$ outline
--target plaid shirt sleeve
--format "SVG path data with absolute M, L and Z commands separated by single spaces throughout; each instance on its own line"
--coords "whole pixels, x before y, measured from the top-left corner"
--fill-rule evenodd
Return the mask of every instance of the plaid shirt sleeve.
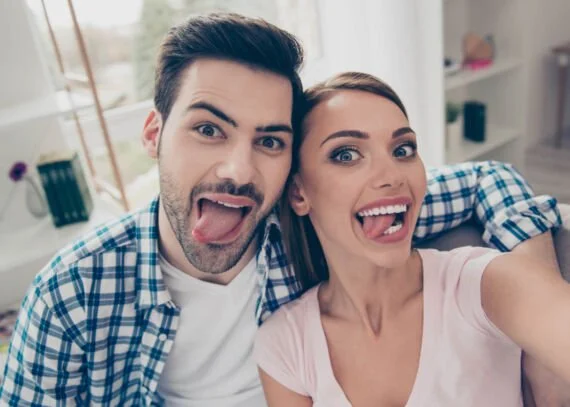
M 415 241 L 419 241 L 434 237 L 465 222 L 473 217 L 480 222 L 484 229 L 483 240 L 492 247 L 504 251 L 509 251 L 524 241 L 561 225 L 561 219 L 556 200 L 549 196 L 535 196 L 528 183 L 511 165 L 493 161 L 471 162 L 429 169 L 427 191 L 417 224 L 414 237 Z
M 80 348 L 70 337 L 70 333 L 63 326 L 60 320 L 55 314 L 55 310 L 47 305 L 41 295 L 40 289 L 36 286 L 29 291 L 22 305 L 10 346 L 2 384 L 0 388 L 0 405 L 17 406 L 57 406 L 81 404 L 79 398 L 79 389 L 82 383 L 83 358 L 84 354 Z

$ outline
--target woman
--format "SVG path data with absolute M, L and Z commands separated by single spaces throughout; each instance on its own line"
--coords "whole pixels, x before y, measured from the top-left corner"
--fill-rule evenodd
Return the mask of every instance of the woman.
M 497 252 L 490 249 L 466 247 L 447 252 L 412 249 L 412 235 L 426 188 L 425 169 L 416 147 L 416 135 L 410 127 L 404 105 L 390 87 L 370 75 L 346 72 L 308 90 L 303 134 L 287 195 L 290 208 L 283 207 L 283 226 L 298 275 L 307 287 L 317 284 L 300 299 L 282 308 L 259 329 L 255 352 L 269 407 L 314 406 L 322 407 L 351 406 L 521 406 L 520 371 L 521 347 L 570 383 L 570 286 L 551 272 L 535 272 L 541 265 L 531 258 Z

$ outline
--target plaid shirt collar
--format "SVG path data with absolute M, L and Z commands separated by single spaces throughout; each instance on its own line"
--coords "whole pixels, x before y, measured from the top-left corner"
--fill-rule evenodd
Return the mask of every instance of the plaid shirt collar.
M 260 245 L 257 252 L 257 269 L 260 294 L 256 313 L 259 324 L 281 305 L 300 296 L 302 290 L 290 267 L 283 245 L 281 229 L 277 214 L 275 210 L 269 214 L 260 232 Z M 138 212 L 136 220 L 136 240 L 138 256 L 144 256 L 146 261 L 139 261 L 136 285 L 137 291 L 136 305 L 137 309 L 151 308 L 171 302 L 171 297 L 165 284 L 159 262 L 159 234 L 158 221 L 159 199 L 158 196 L 145 208 Z
M 158 219 L 159 199 L 155 198 L 149 205 L 138 213 L 136 233 L 140 235 L 136 239 L 138 256 L 145 257 L 147 261 L 138 261 L 138 273 L 136 281 L 136 300 L 135 307 L 138 309 L 150 308 L 165 304 L 171 301 L 171 297 L 164 282 L 162 273 L 159 263 L 159 236 Z

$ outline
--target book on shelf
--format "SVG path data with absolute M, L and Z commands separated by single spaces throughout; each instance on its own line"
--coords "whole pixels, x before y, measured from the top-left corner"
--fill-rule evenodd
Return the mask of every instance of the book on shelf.
M 52 217 L 54 225 L 58 227 L 88 220 L 93 209 L 93 199 L 91 195 L 83 169 L 81 165 L 79 155 L 75 152 L 64 151 L 66 152 L 56 152 L 42 155 L 38 160 L 37 165 L 37 169 L 41 179 Z

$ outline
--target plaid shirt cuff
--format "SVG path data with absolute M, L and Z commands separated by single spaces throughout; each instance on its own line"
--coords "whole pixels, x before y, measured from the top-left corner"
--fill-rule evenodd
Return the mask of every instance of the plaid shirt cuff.
M 511 164 L 490 161 L 479 163 L 478 174 L 478 184 L 475 202 L 475 209 L 477 217 L 484 226 L 483 240 L 490 246 L 502 251 L 509 251 L 526 240 L 560 226 L 562 222 L 555 198 L 546 195 L 535 196 L 530 186 L 522 176 Z
M 489 245 L 502 251 L 511 251 L 519 244 L 531 238 L 556 228 L 562 224 L 561 216 L 557 207 L 557 203 L 556 199 L 548 196 L 538 196 L 515 204 L 496 214 L 493 219 L 487 222 L 483 238 Z

